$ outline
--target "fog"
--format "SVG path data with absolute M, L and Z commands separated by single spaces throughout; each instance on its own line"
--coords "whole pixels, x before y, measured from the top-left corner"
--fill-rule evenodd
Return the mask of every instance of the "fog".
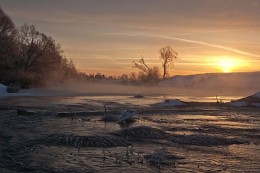
M 260 91 L 260 75 L 259 71 L 254 73 L 245 73 L 223 74 L 207 74 L 184 76 L 176 76 L 167 80 L 161 82 L 155 86 L 151 86 L 147 85 L 137 86 L 126 84 L 114 83 L 110 81 L 93 81 L 81 82 L 73 80 L 64 82 L 62 83 L 55 80 L 48 82 L 45 86 L 36 88 L 31 88 L 27 90 L 22 90 L 18 93 L 7 93 L 5 90 L 6 87 L 3 86 L 0 95 L 13 96 L 104 96 L 112 96 L 116 95 L 121 96 L 127 95 L 128 96 L 133 96 L 137 94 L 146 96 L 153 95 L 158 95 L 162 96 L 171 95 L 172 97 L 176 96 L 190 96 L 188 97 L 197 96 L 205 97 L 226 96 L 239 96 L 243 97 L 247 96 L 252 95 Z
M 242 96 L 246 96 L 251 95 L 259 91 L 259 90 L 255 88 L 232 87 L 209 87 L 205 86 L 205 87 L 201 86 L 197 87 L 192 86 L 186 87 L 188 86 L 177 86 L 179 87 L 169 86 L 136 86 L 110 83 L 105 81 L 101 82 L 78 82 L 72 81 L 70 82 L 62 83 L 52 82 L 48 83 L 45 87 L 37 88 L 30 89 L 27 91 L 33 95 L 44 96 L 83 96 L 94 95 L 98 96 L 107 95 L 128 95 L 133 96 L 137 94 L 146 95 L 161 95 L 184 96 Z

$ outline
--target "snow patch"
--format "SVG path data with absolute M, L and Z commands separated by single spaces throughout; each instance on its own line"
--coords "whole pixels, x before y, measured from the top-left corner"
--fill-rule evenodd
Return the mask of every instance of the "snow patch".
M 260 98 L 260 92 L 259 92 L 255 94 L 254 93 L 253 97 Z
M 248 102 L 233 102 L 229 103 L 231 106 L 235 106 L 239 107 L 244 106 L 248 106 Z
M 176 106 L 183 106 L 187 105 L 178 99 L 167 99 L 163 102 L 155 104 L 157 105 L 155 106 L 161 107 Z

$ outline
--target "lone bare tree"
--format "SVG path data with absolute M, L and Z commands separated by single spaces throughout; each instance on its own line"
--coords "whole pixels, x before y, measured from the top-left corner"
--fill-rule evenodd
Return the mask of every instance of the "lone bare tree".
M 165 79 L 169 74 L 168 69 L 170 66 L 170 64 L 173 64 L 174 59 L 177 59 L 178 57 L 178 53 L 169 46 L 166 46 L 162 48 L 159 50 L 160 56 L 161 61 L 162 59 L 163 73 L 163 79 Z

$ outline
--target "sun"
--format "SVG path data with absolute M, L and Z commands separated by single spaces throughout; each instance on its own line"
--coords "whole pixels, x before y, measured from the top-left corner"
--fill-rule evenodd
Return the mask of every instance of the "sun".
M 235 68 L 237 68 L 238 67 L 240 63 L 239 60 L 233 59 L 235 58 L 225 57 L 221 57 L 217 60 L 216 64 L 221 70 L 221 71 L 225 73 L 229 73 L 235 70 Z
M 226 59 L 227 60 L 224 59 L 222 60 L 220 60 L 219 65 L 221 68 L 223 72 L 227 73 L 231 72 L 234 67 L 235 66 L 233 61 Z

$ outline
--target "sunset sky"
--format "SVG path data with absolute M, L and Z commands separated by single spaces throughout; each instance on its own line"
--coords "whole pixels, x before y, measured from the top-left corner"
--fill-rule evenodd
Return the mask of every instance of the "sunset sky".
M 170 72 L 171 75 L 180 75 L 214 72 L 227 72 L 260 71 L 260 0 L 45 0 L 41 1 L 33 0 L 0 0 L 0 5 L 5 12 L 9 15 L 17 26 L 21 26 L 25 23 L 34 24 L 38 30 L 52 37 L 61 45 L 67 58 L 71 58 L 79 69 L 87 73 L 95 73 L 99 72 L 111 75 L 116 75 L 124 73 L 129 73 L 137 70 L 132 68 L 132 62 L 139 59 L 142 55 L 150 66 L 162 65 L 159 59 L 159 49 L 164 46 L 168 45 L 178 52 L 180 59 L 176 60 L 174 68 Z

